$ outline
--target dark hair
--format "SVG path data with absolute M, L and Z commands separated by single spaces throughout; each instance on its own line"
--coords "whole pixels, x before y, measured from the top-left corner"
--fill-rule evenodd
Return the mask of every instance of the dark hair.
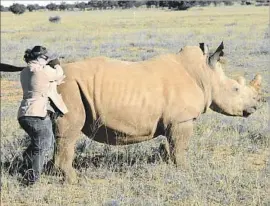
M 25 62 L 28 63 L 29 61 L 37 59 L 39 57 L 43 57 L 41 58 L 47 59 L 48 57 L 46 56 L 47 52 L 47 49 L 45 47 L 41 46 L 35 46 L 31 49 L 27 49 L 25 52 L 24 57 Z

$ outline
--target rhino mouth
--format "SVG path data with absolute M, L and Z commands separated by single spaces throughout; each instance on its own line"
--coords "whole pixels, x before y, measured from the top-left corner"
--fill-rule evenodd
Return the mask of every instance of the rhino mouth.
M 248 117 L 249 116 L 256 111 L 256 107 L 254 106 L 255 107 L 251 107 L 243 111 L 243 117 Z
M 224 110 L 223 110 L 220 108 L 214 103 L 213 102 L 210 106 L 211 109 L 216 112 L 223 114 L 227 116 L 236 116 L 247 117 L 249 116 L 256 111 L 257 107 L 258 106 L 249 107 L 245 109 L 241 112 L 241 110 L 238 112 L 234 114 L 229 113 Z

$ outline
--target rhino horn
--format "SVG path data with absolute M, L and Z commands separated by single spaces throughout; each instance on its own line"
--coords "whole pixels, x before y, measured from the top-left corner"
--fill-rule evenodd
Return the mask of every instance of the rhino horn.
M 251 86 L 257 90 L 255 91 L 258 91 L 259 92 L 261 88 L 262 76 L 258 74 L 256 75 L 255 75 L 254 79 L 250 82 L 250 86 Z

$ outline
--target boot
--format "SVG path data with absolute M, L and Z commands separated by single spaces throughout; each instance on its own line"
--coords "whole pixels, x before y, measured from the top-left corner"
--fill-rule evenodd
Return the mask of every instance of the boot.
M 30 170 L 27 170 L 23 176 L 22 183 L 27 186 L 33 185 L 34 184 L 39 180 L 39 176 L 38 172 L 36 172 L 32 169 L 28 169 Z

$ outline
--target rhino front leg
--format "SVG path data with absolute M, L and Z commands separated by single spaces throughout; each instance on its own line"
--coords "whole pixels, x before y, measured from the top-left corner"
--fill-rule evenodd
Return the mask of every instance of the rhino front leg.
M 162 142 L 159 147 L 159 151 L 162 161 L 166 162 L 167 164 L 171 163 L 170 146 L 167 140 L 163 142 Z
M 176 165 L 177 166 L 183 169 L 188 169 L 187 158 L 186 156 L 189 142 L 189 139 L 193 132 L 193 122 L 191 119 L 190 121 L 179 123 L 175 123 L 170 126 L 168 133 L 167 138 L 169 145 L 170 158 Z

